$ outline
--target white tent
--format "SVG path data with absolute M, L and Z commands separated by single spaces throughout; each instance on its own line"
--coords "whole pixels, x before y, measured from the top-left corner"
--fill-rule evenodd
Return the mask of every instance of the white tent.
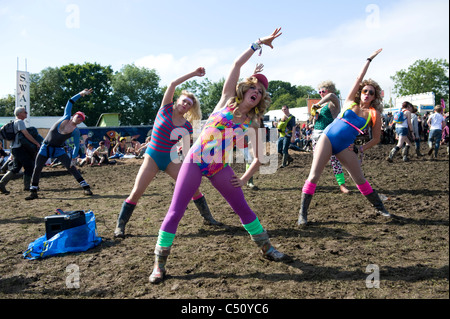
M 305 122 L 309 119 L 308 107 L 300 107 L 298 108 L 290 108 L 289 110 L 291 114 L 295 116 L 296 120 L 296 121 L 300 121 Z M 281 119 L 281 118 L 284 114 L 284 112 L 280 109 L 278 110 L 273 110 L 266 113 L 265 116 L 269 116 L 269 121 L 275 121 Z

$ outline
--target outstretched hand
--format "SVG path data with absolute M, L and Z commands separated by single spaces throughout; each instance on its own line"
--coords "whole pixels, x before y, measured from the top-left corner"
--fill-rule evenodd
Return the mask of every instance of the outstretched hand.
M 255 74 L 259 73 L 263 71 L 264 66 L 261 62 L 261 64 L 256 64 L 255 70 L 254 70 L 253 74 Z
M 281 28 L 278 28 L 269 36 L 258 39 L 262 42 L 261 43 L 270 47 L 273 49 L 272 42 L 272 41 L 283 34 L 280 32 Z
M 206 73 L 205 69 L 204 67 L 201 67 L 197 68 L 194 72 L 196 76 L 203 77 Z
M 373 60 L 382 50 L 382 48 L 379 49 L 373 53 L 372 54 L 369 58 L 371 60 Z
M 92 94 L 93 90 L 92 88 L 90 89 L 84 89 L 82 92 L 81 90 L 80 94 L 83 98 L 84 96 Z

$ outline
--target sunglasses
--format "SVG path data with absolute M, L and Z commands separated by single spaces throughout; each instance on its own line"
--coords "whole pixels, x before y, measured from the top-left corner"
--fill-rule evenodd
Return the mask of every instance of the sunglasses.
M 324 90 L 322 91 L 317 92 L 320 94 L 325 93 L 327 92 Z
M 372 90 L 364 89 L 362 91 L 363 94 L 368 94 L 372 96 L 376 95 L 374 94 L 376 93 Z

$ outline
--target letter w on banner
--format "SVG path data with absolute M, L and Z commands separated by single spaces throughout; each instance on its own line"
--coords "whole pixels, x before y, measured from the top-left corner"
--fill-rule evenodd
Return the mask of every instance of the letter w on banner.
M 30 114 L 30 85 L 29 72 L 21 71 L 17 71 L 17 76 L 16 99 L 16 108 L 19 107 L 25 107 L 26 111 Z M 28 116 L 27 119 L 24 120 L 28 127 L 30 125 L 29 121 L 29 117 Z

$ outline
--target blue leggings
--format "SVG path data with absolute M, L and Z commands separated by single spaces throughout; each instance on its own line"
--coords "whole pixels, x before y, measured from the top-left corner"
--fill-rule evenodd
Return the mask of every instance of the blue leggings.
M 185 211 L 195 192 L 200 186 L 202 179 L 202 174 L 200 168 L 196 163 L 192 163 L 185 161 L 181 167 L 177 179 L 171 204 L 160 229 L 168 233 L 175 234 L 179 223 L 184 215 Z M 220 193 L 230 205 L 233 210 L 237 213 L 243 225 L 249 224 L 255 221 L 257 217 L 248 205 L 245 199 L 243 191 L 240 187 L 235 187 L 230 183 L 231 177 L 235 174 L 231 167 L 227 166 L 213 176 L 209 178 L 212 184 Z

